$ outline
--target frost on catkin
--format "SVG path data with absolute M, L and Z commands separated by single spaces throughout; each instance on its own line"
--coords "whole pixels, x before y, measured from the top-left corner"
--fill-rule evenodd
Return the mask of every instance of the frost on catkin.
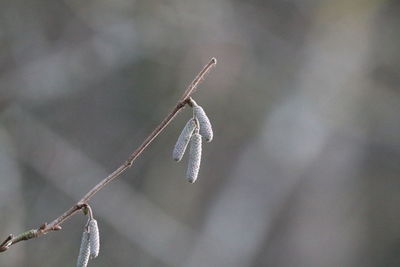
M 84 230 L 82 237 L 80 249 L 79 254 L 77 261 L 77 267 L 86 267 L 88 263 L 89 259 L 90 253 L 89 232 L 85 231 Z
M 99 252 L 100 244 L 99 231 L 97 222 L 95 219 L 91 219 L 88 226 L 89 232 L 90 238 L 89 236 L 90 250 L 90 259 L 96 258 L 98 256 Z
M 194 105 L 193 107 L 193 111 L 194 117 L 198 119 L 200 127 L 200 135 L 204 137 L 207 142 L 211 142 L 213 138 L 213 133 L 212 126 L 209 119 L 206 114 L 202 107 L 198 105 Z
M 177 141 L 173 150 L 173 159 L 178 162 L 181 160 L 184 154 L 191 137 L 196 126 L 196 123 L 194 119 L 190 119 L 185 126 L 177 140 Z
M 196 132 L 192 136 L 190 142 L 190 147 L 188 163 L 187 176 L 187 178 L 190 183 L 194 183 L 197 179 L 200 167 L 201 160 L 202 144 L 202 138 L 200 134 Z

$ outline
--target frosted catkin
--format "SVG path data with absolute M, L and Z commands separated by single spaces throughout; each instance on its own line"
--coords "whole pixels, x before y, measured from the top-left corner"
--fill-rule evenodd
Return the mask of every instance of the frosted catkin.
M 194 183 L 197 179 L 200 167 L 201 160 L 202 146 L 202 138 L 200 134 L 196 132 L 192 136 L 190 142 L 190 147 L 188 163 L 187 176 L 187 178 L 190 183 Z
M 89 240 L 90 236 L 89 232 L 85 231 L 84 230 L 82 237 L 81 244 L 77 261 L 77 267 L 86 267 L 88 263 L 90 254 L 90 244 Z
M 212 126 L 209 119 L 204 110 L 201 106 L 197 105 L 194 105 L 193 107 L 193 111 L 194 117 L 198 119 L 200 128 L 200 135 L 204 137 L 207 142 L 211 142 L 213 138 L 213 133 Z
M 89 222 L 89 227 L 88 225 L 89 232 L 90 238 L 89 236 L 90 250 L 90 259 L 96 258 L 98 256 L 99 252 L 100 244 L 99 231 L 97 222 L 95 219 L 91 219 Z
M 196 123 L 194 119 L 190 119 L 185 126 L 177 140 L 177 141 L 173 150 L 173 159 L 178 162 L 181 160 L 186 150 L 188 144 L 195 128 L 196 127 Z

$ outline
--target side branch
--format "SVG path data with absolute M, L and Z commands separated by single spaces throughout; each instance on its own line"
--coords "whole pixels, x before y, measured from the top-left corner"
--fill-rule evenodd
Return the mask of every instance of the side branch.
M 61 225 L 82 209 L 87 206 L 88 201 L 99 191 L 109 183 L 117 178 L 128 169 L 132 166 L 134 162 L 152 142 L 169 124 L 182 109 L 188 104 L 190 105 L 190 97 L 197 88 L 200 83 L 205 77 L 208 72 L 215 66 L 217 62 L 215 58 L 213 58 L 203 68 L 187 88 L 176 105 L 172 110 L 162 121 L 149 135 L 137 149 L 133 151 L 126 161 L 122 164 L 114 171 L 96 185 L 81 199 L 73 206 L 49 224 L 45 223 L 40 226 L 39 228 L 30 230 L 16 236 L 10 235 L 0 244 L 0 252 L 6 251 L 11 246 L 21 241 L 35 238 L 53 231 L 62 230 Z

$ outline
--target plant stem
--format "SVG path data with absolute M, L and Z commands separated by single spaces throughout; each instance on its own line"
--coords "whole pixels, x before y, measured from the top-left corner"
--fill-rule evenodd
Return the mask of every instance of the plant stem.
M 150 133 L 140 146 L 133 151 L 125 162 L 90 190 L 75 204 L 61 215 L 48 224 L 46 223 L 42 224 L 39 228 L 30 230 L 16 236 L 10 235 L 0 244 L 0 252 L 6 251 L 11 246 L 21 241 L 32 239 L 53 231 L 62 230 L 61 225 L 70 218 L 87 205 L 88 201 L 99 191 L 104 188 L 107 184 L 119 177 L 123 173 L 132 166 L 134 162 L 152 142 L 169 124 L 175 117 L 190 101 L 190 97 L 208 72 L 215 66 L 217 62 L 215 58 L 212 58 L 207 65 L 206 64 L 196 77 L 187 88 L 176 105 L 154 130 Z

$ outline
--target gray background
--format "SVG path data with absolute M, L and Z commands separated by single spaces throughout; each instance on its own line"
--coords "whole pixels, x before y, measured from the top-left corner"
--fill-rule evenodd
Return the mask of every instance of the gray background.
M 178 165 L 171 158 L 171 151 L 180 130 L 191 115 L 187 108 L 146 151 L 129 171 L 94 197 L 90 203 L 99 222 L 101 237 L 101 255 L 88 266 L 231 266 L 400 266 L 400 52 L 400 5 L 398 1 L 363 0 L 316 1 L 282 0 L 260 1 L 216 0 L 197 1 L 107 0 L 29 0 L 2 0 L 0 4 L 0 236 L 4 238 L 11 233 L 16 234 L 54 219 L 127 158 L 129 154 L 161 120 L 174 105 L 186 86 L 213 55 L 218 59 L 218 66 L 207 78 L 194 97 L 205 109 L 214 124 L 215 141 L 203 145 L 203 160 L 198 182 L 192 186 L 185 179 L 186 159 Z M 0 256 L 0 266 L 75 266 L 85 216 L 76 216 L 65 224 L 62 231 L 16 245 Z

